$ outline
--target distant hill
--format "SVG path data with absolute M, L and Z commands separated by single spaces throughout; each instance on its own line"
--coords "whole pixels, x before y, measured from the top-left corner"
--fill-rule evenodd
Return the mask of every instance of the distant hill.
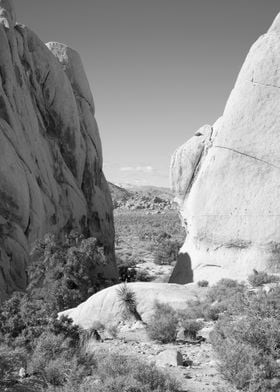
M 170 209 L 172 204 L 173 196 L 172 192 L 168 188 L 152 186 L 138 186 L 130 184 L 117 184 L 109 183 L 109 187 L 111 192 L 114 208 L 120 208 L 133 210 L 144 209 L 155 211 L 161 211 L 165 210 Z
M 131 184 L 117 184 L 118 186 L 126 189 L 127 191 L 135 193 L 142 193 L 160 197 L 172 200 L 174 196 L 172 192 L 169 188 L 165 187 L 160 187 L 149 185 L 145 185 L 139 186 Z
M 109 182 L 108 183 L 109 187 L 113 201 L 125 201 L 129 199 L 133 194 L 133 192 L 126 189 L 122 187 Z

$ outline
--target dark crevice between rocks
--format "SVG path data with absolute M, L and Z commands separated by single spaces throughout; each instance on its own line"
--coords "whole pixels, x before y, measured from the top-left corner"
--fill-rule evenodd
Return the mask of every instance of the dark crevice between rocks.
M 193 273 L 191 260 L 190 255 L 186 252 L 182 253 L 179 253 L 176 264 L 169 279 L 168 283 L 171 283 L 182 284 L 182 285 L 193 282 Z

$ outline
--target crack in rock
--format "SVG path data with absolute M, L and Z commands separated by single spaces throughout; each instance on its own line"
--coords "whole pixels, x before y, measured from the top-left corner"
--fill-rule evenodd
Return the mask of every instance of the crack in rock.
M 243 152 L 241 152 L 237 150 L 227 147 L 223 146 L 216 145 L 212 147 L 228 150 L 236 153 L 247 157 L 258 161 L 266 164 L 270 166 L 280 170 L 280 167 L 271 163 L 267 161 L 253 156 Z
M 253 84 L 253 85 L 257 85 L 266 87 L 277 88 L 278 88 L 279 90 L 280 86 L 271 84 L 267 84 L 255 81 L 254 81 L 253 77 L 251 80 L 246 80 L 249 82 Z
M 193 173 L 186 190 L 183 199 L 187 199 L 186 198 L 190 191 L 192 187 L 196 177 L 199 170 L 200 165 L 202 157 L 203 157 L 204 149 L 205 148 L 203 148 L 200 153 L 194 166 L 194 168 Z

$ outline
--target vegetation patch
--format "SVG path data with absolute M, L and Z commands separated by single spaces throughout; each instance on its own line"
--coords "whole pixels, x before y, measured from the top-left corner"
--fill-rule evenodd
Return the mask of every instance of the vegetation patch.
M 275 392 L 280 390 L 280 369 L 278 361 L 280 357 L 280 288 L 279 286 L 268 293 L 264 291 L 242 293 L 232 301 L 223 315 L 219 318 L 211 337 L 212 344 L 218 355 L 220 362 L 220 369 L 226 378 L 230 381 L 239 389 L 251 392 L 266 392 L 271 391 Z
M 154 306 L 154 311 L 149 321 L 147 328 L 147 333 L 150 339 L 159 341 L 162 343 L 170 343 L 175 341 L 177 336 L 178 318 L 176 312 L 170 305 L 156 302 Z
M 114 219 L 115 223 L 116 239 L 116 249 L 118 265 L 132 268 L 143 262 L 148 255 L 153 261 L 159 265 L 169 265 L 176 261 L 178 252 L 184 241 L 185 233 L 178 216 L 177 212 L 173 211 L 169 211 L 164 213 L 153 215 L 148 215 L 140 211 L 115 212 Z M 137 274 L 135 277 L 138 280 Z
M 276 275 L 272 275 L 262 271 L 263 272 L 258 272 L 256 271 L 248 277 L 248 280 L 250 284 L 254 287 L 259 287 L 265 284 L 274 283 L 279 282 L 280 278 L 280 277 Z
M 130 288 L 128 287 L 126 283 L 123 283 L 122 285 L 117 288 L 117 296 L 125 318 L 130 318 L 132 315 L 137 321 L 142 321 L 141 317 L 137 310 L 137 301 L 135 292 Z

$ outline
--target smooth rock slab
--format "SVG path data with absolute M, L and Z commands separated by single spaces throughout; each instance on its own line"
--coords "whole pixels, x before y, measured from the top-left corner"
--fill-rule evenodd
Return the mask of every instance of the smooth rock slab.
M 157 355 L 156 360 L 156 364 L 159 366 L 183 366 L 183 357 L 180 351 L 179 351 L 175 349 L 169 349 L 164 351 L 163 351 Z
M 182 285 L 163 283 L 141 282 L 127 283 L 127 288 L 135 293 L 136 299 L 137 310 L 144 322 L 148 323 L 154 311 L 154 306 L 156 301 L 168 304 L 175 309 L 182 310 L 187 308 L 187 301 L 196 299 L 198 294 L 197 288 L 193 285 Z M 60 315 L 66 315 L 73 319 L 74 323 L 86 329 L 91 328 L 96 322 L 100 322 L 106 326 L 111 324 L 112 322 L 117 323 L 123 321 L 123 316 L 122 305 L 118 295 L 118 291 L 123 284 L 109 287 L 93 295 L 86 301 L 77 307 L 60 313 Z

